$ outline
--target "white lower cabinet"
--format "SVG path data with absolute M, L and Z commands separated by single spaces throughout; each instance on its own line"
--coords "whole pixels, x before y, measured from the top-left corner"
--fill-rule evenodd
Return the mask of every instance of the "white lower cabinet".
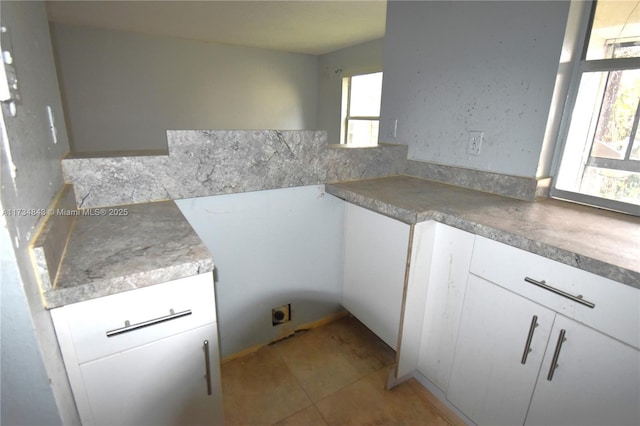
M 482 425 L 640 425 L 640 353 L 638 349 L 640 293 L 637 289 L 480 237 L 476 237 L 450 380 L 446 398 L 475 423 Z
M 512 425 L 523 424 L 553 323 L 554 313 L 548 309 L 475 276 L 471 275 L 468 282 L 447 397 L 455 406 L 476 423 L 484 425 Z
M 344 306 L 395 349 L 395 340 L 399 335 L 397 365 L 387 385 L 392 386 L 413 375 L 466 416 L 465 420 L 484 425 L 640 425 L 640 290 L 523 250 L 431 221 L 409 226 L 376 213 L 347 204 L 345 236 Z
M 51 311 L 62 355 L 81 420 L 84 425 L 221 425 L 223 421 L 218 341 L 213 277 L 211 272 L 64 306 Z
M 210 395 L 220 395 L 216 323 L 205 326 L 81 365 L 80 369 L 84 382 L 84 386 L 90 406 L 94 425 L 222 425 L 221 411 L 215 409 L 217 401 Z M 207 362 L 209 371 L 207 378 Z
M 482 425 L 638 425 L 640 420 L 640 352 L 636 349 L 572 320 L 478 277 L 471 275 L 469 279 L 447 399 L 476 423 Z
M 567 318 L 557 314 L 548 347 L 544 358 L 525 424 L 534 425 L 640 425 L 640 351 L 610 337 Z M 558 356 L 555 365 L 552 359 L 557 350 Z M 564 341 L 559 341 L 560 332 L 564 335 Z M 550 378 L 550 372 L 552 365 L 556 366 Z
M 397 349 L 398 333 L 400 321 L 410 230 L 410 225 L 349 203 L 347 202 L 345 212 L 345 228 L 343 298 L 342 303 L 345 308 L 393 349 Z

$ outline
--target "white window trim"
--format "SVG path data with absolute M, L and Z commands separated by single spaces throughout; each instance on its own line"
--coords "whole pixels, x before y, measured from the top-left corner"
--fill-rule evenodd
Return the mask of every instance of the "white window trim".
M 580 54 L 575 56 L 570 83 L 558 134 L 558 143 L 554 156 L 554 163 L 552 167 L 554 171 L 554 179 L 549 191 L 550 197 L 629 214 L 640 217 L 640 206 L 633 204 L 556 188 L 557 178 L 561 166 L 561 162 L 565 147 L 580 83 L 581 75 L 586 72 L 603 71 L 608 71 L 612 69 L 631 69 L 640 67 L 640 58 L 626 58 L 591 60 L 586 60 L 586 51 L 589 43 L 588 36 L 595 12 L 595 1 L 590 1 L 584 9 L 579 33 L 577 35 L 579 41 L 574 46 Z
M 383 70 L 372 70 L 370 71 L 362 72 L 350 74 L 343 77 L 343 88 L 342 93 L 347 92 L 347 96 L 342 96 L 341 123 L 340 144 L 347 146 L 351 146 L 347 142 L 347 131 L 350 120 L 377 121 L 380 123 L 380 116 L 351 116 L 350 113 L 351 87 L 351 78 L 363 75 L 381 73 Z M 376 140 L 376 144 L 370 146 L 376 146 L 379 144 Z

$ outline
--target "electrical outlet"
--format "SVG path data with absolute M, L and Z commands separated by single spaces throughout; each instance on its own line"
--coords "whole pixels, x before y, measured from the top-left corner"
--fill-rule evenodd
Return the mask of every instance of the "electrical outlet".
M 275 326 L 287 322 L 291 320 L 291 304 L 287 304 L 272 309 L 272 325 Z
M 483 141 L 483 131 L 468 131 L 468 142 L 467 153 L 470 155 L 479 155 L 481 150 L 481 146 Z

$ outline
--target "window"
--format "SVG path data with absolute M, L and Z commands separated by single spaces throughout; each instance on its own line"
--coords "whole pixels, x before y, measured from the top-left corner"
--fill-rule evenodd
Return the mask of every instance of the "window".
M 379 121 L 382 84 L 382 72 L 358 75 L 343 78 L 341 143 L 351 146 L 376 146 L 378 142 Z
M 627 2 L 603 1 L 594 4 L 583 48 L 583 53 L 577 69 L 564 114 L 561 135 L 564 143 L 551 196 L 625 212 L 640 216 L 640 138 L 638 134 L 640 118 L 640 1 Z

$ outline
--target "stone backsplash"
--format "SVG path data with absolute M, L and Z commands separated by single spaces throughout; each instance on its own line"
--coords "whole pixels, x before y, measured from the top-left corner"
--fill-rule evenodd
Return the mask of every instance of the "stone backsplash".
M 325 131 L 283 131 L 265 130 L 243 131 L 201 130 L 169 130 L 167 134 L 169 155 L 139 155 L 71 156 L 61 161 L 66 184 L 73 184 L 78 208 L 89 208 L 197 197 L 291 187 L 403 174 L 407 156 L 407 146 L 384 144 L 370 148 L 350 148 L 328 145 Z

